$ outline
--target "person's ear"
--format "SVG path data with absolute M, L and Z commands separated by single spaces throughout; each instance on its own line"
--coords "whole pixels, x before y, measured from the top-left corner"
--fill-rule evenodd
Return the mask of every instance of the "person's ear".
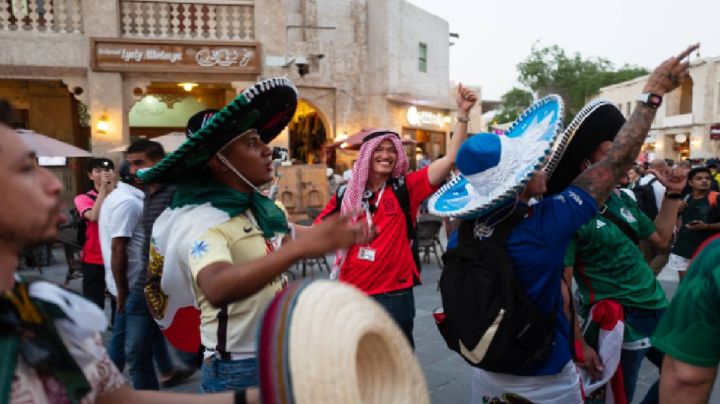
M 218 172 L 225 172 L 229 169 L 217 158 L 217 154 L 210 159 L 208 163 L 208 167 L 212 170 Z

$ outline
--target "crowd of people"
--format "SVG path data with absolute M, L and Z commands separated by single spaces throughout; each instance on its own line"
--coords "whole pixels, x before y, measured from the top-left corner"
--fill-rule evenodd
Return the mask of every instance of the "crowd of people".
M 257 402 L 274 387 L 259 357 L 258 337 L 274 318 L 288 288 L 287 270 L 298 260 L 336 253 L 331 278 L 356 288 L 383 308 L 388 317 L 373 320 L 392 324 L 412 349 L 415 312 L 414 287 L 422 282 L 415 226 L 420 209 L 455 221 L 440 289 L 446 313 L 436 318 L 447 343 L 472 365 L 472 403 L 505 402 L 632 402 L 642 363 L 647 358 L 662 374 L 642 399 L 644 403 L 707 402 L 720 360 L 720 255 L 717 160 L 673 163 L 665 160 L 635 163 L 663 96 L 679 87 L 688 74 L 686 58 L 696 45 L 659 65 L 649 77 L 633 113 L 626 120 L 616 106 L 605 100 L 591 100 L 564 129 L 561 98 L 552 95 L 537 102 L 502 136 L 495 134 L 468 135 L 469 112 L 478 101 L 475 93 L 459 84 L 455 98 L 458 113 L 446 154 L 432 162 L 426 154 L 412 172 L 398 133 L 378 129 L 365 136 L 350 174 L 342 177 L 327 169 L 333 196 L 310 227 L 289 223 L 284 207 L 260 190 L 274 179 L 271 142 L 287 126 L 297 107 L 297 89 L 285 78 L 268 79 L 247 89 L 221 110 L 204 110 L 188 118 L 186 142 L 169 155 L 158 142 L 142 139 L 131 143 L 119 168 L 109 158 L 92 158 L 86 171 L 93 188 L 75 197 L 74 205 L 82 224 L 82 297 L 57 286 L 17 276 L 18 254 L 23 248 L 55 238 L 65 218 L 61 213 L 60 182 L 37 162 L 34 154 L 11 129 L 0 125 L 0 185 L 6 192 L 0 211 L 0 347 L 3 353 L 0 389 L 1 402 L 193 402 L 199 396 L 159 392 L 201 370 L 201 399 L 213 402 Z M 658 279 L 681 279 L 676 296 L 669 302 Z M 113 315 L 109 325 L 103 310 L 109 296 Z M 99 334 L 111 326 L 111 337 L 104 344 Z M 518 350 L 530 352 L 515 363 Z M 321 354 L 314 360 L 334 362 Z M 127 364 L 128 383 L 121 375 Z

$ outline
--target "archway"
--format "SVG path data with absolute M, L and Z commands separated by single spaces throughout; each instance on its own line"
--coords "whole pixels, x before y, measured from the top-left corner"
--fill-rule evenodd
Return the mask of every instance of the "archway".
M 290 157 L 299 163 L 306 163 L 310 164 L 322 162 L 322 147 L 326 144 L 326 140 L 330 135 L 326 117 L 321 111 L 308 101 L 304 99 L 299 99 L 297 109 L 288 127 Z
M 188 119 L 195 113 L 207 108 L 220 109 L 234 97 L 234 92 L 230 86 L 224 83 L 196 83 L 188 89 L 183 89 L 175 82 L 153 82 L 144 88 L 138 88 L 133 90 L 136 100 L 131 106 L 128 115 L 129 129 L 131 141 L 140 138 L 153 138 L 173 132 L 184 132 Z

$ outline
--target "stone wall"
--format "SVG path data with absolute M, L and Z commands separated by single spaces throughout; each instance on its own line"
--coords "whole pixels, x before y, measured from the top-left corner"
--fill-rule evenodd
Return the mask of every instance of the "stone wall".
M 690 138 L 690 158 L 706 158 L 720 156 L 720 141 L 709 139 L 710 125 L 720 123 L 720 58 L 712 58 L 693 62 L 690 72 L 691 87 L 679 88 L 664 96 L 663 105 L 659 108 L 651 129 L 649 142 L 654 144 L 656 157 L 677 159 L 679 154 L 673 150 L 674 135 L 685 134 Z M 618 106 L 627 118 L 635 105 L 637 96 L 641 93 L 647 79 L 647 75 L 633 80 L 602 88 L 599 92 L 599 96 L 610 100 Z M 686 113 L 687 103 L 691 103 L 691 112 Z M 691 96 L 691 102 L 687 99 Z

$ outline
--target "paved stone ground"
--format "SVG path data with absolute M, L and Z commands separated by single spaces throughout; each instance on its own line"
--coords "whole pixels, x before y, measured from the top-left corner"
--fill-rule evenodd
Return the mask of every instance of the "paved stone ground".
M 433 404 L 451 404 L 468 403 L 471 395 L 470 381 L 471 369 L 458 355 L 447 349 L 440 335 L 437 331 L 432 316 L 432 311 L 440 305 L 440 298 L 436 289 L 440 273 L 439 267 L 435 261 L 424 265 L 423 274 L 424 284 L 416 288 L 415 297 L 417 310 L 414 333 L 417 355 L 426 377 Z M 636 394 L 635 404 L 640 401 L 649 387 L 658 377 L 657 369 L 648 361 L 644 360 Z M 63 282 L 66 269 L 62 255 L 59 250 L 55 250 L 56 264 L 42 270 L 46 279 L 56 282 Z M 199 384 L 199 374 L 197 373 L 183 384 L 172 389 L 173 391 L 196 392 Z M 669 297 L 673 296 L 678 282 L 663 282 L 663 286 Z M 716 382 L 710 402 L 720 404 L 720 382 Z M 81 280 L 73 280 L 69 286 L 77 291 L 81 289 Z M 20 274 L 36 275 L 37 271 L 33 269 L 21 269 Z M 327 272 L 307 274 L 319 278 L 327 278 Z M 105 339 L 110 336 L 106 332 Z

